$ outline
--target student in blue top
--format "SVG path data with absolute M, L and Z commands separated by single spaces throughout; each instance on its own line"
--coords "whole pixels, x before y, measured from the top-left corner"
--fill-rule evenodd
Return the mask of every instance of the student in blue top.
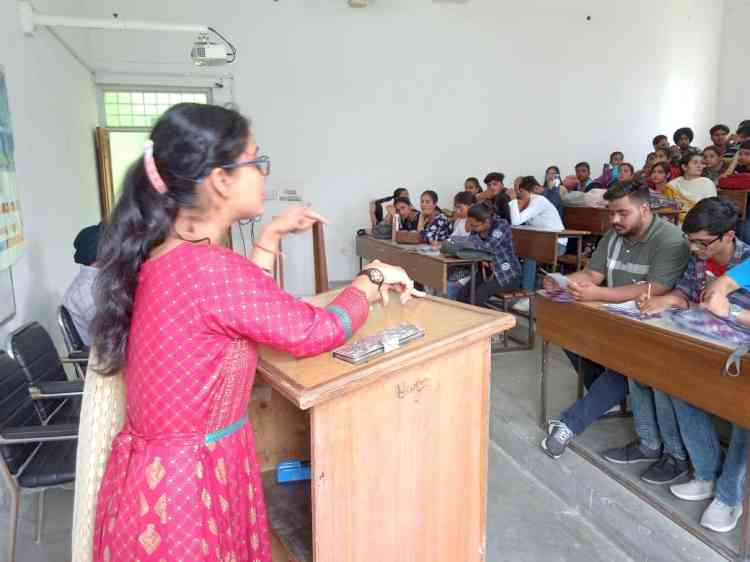
M 487 302 L 494 294 L 519 289 L 521 281 L 521 267 L 513 249 L 511 226 L 507 220 L 494 216 L 492 212 L 485 204 L 475 204 L 468 211 L 466 227 L 470 234 L 469 239 L 477 250 L 485 251 L 493 255 L 492 268 L 493 275 L 487 280 L 478 284 L 476 288 L 476 305 L 485 306 Z M 458 298 L 463 302 L 470 302 L 470 286 L 462 288 Z
M 711 415 L 675 397 L 671 397 L 681 434 L 693 466 L 693 477 L 689 482 L 673 485 L 669 488 L 676 497 L 689 501 L 698 501 L 715 498 L 703 513 L 700 522 L 706 528 L 723 533 L 734 529 L 742 513 L 742 501 L 747 468 L 748 431 L 734 425 L 728 451 L 724 460 L 714 420 Z M 641 297 L 638 302 L 642 312 L 657 313 L 670 308 L 685 308 L 698 305 L 709 282 L 724 275 L 725 271 L 735 266 L 739 269 L 750 263 L 750 246 L 736 238 L 734 229 L 738 219 L 735 207 L 724 199 L 715 197 L 700 200 L 687 215 L 683 228 L 691 247 L 691 259 L 685 272 L 673 291 L 665 295 L 648 298 Z M 728 311 L 720 306 L 717 312 L 721 315 L 746 316 L 750 307 L 750 290 L 735 287 L 727 296 Z

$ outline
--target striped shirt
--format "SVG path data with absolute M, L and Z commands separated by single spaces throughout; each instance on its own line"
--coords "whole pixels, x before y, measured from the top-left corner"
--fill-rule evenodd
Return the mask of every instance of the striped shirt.
M 689 247 L 679 228 L 653 214 L 652 222 L 642 239 L 635 241 L 619 235 L 611 228 L 599 243 L 588 265 L 588 269 L 604 275 L 607 287 L 616 287 L 645 282 L 657 282 L 669 288 L 673 288 L 684 272 L 690 257 Z
M 690 302 L 700 303 L 701 294 L 707 284 L 715 277 L 707 270 L 705 261 L 692 256 L 685 272 L 677 284 L 676 289 L 683 293 Z M 750 258 L 750 246 L 736 238 L 733 256 L 727 265 L 727 269 L 732 268 Z M 744 309 L 750 309 L 750 291 L 743 287 L 727 296 L 732 304 L 736 304 Z

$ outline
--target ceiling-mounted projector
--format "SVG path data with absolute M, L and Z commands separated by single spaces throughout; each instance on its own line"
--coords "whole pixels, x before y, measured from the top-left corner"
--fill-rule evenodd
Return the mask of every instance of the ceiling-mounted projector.
M 221 65 L 233 62 L 236 57 L 236 49 L 225 39 L 214 30 L 210 28 L 209 29 L 223 39 L 223 43 L 217 43 L 210 40 L 209 33 L 200 33 L 194 43 L 190 54 L 193 64 L 197 66 L 214 66 Z

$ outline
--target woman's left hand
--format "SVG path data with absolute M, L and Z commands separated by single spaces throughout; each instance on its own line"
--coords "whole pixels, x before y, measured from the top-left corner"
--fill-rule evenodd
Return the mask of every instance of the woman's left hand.
M 310 207 L 302 206 L 292 206 L 276 217 L 272 220 L 268 228 L 282 236 L 286 234 L 304 231 L 310 228 L 317 222 L 328 224 L 328 221 L 321 215 L 313 211 Z

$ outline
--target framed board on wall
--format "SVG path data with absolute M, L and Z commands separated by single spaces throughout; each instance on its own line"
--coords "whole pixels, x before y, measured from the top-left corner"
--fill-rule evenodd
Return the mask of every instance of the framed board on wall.
M 16 305 L 13 280 L 11 268 L 9 267 L 0 271 L 0 325 L 8 321 L 14 317 L 16 312 Z

